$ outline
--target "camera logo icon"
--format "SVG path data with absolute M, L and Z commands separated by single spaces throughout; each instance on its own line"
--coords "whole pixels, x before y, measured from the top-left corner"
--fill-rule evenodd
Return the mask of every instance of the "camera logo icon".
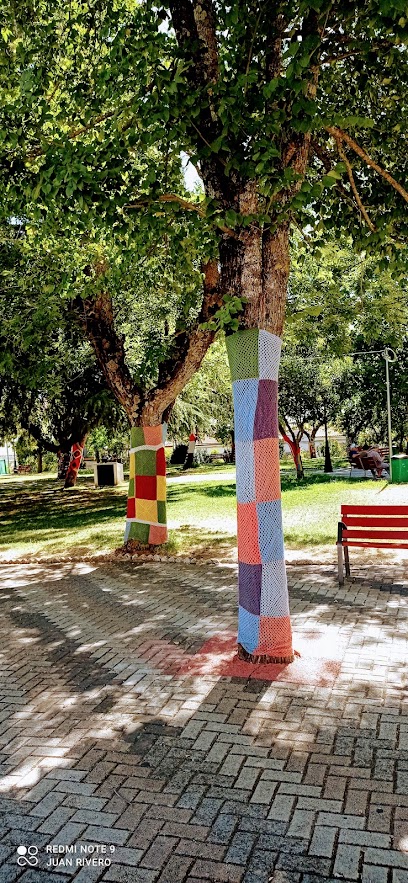
M 38 866 L 38 847 L 31 845 L 27 847 L 23 845 L 17 846 L 17 855 L 18 853 L 17 864 L 21 867 L 27 866 L 34 867 Z

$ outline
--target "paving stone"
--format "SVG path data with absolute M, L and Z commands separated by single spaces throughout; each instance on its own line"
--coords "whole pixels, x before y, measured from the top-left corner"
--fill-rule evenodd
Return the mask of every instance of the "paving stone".
M 250 855 L 257 838 L 255 834 L 247 833 L 240 830 L 233 838 L 230 844 L 228 851 L 225 856 L 225 862 L 228 864 L 235 864 L 245 866 L 247 865 Z
M 222 883 L 238 883 L 242 880 L 245 869 L 236 865 L 201 860 L 197 860 L 193 866 L 191 873 L 206 880 L 215 881 Z
M 336 876 L 358 881 L 361 877 L 359 867 L 360 864 L 361 850 L 358 846 L 346 844 L 339 844 L 336 851 L 336 855 L 334 867 L 334 875 Z
M 140 863 L 144 867 L 157 870 L 161 870 L 169 859 L 177 843 L 177 839 L 169 837 L 165 837 L 158 835 L 152 845 L 144 855 Z
M 104 875 L 103 878 L 104 881 L 115 881 L 115 883 L 155 883 L 158 877 L 157 872 L 145 869 L 139 868 L 112 865 Z M 75 878 L 75 883 L 77 883 L 78 877 Z M 87 883 L 85 877 L 83 883 Z
M 321 826 L 317 825 L 314 830 L 312 841 L 309 850 L 309 854 L 318 856 L 331 857 L 334 850 L 334 845 L 337 834 L 336 828 Z
M 371 865 L 364 864 L 362 871 L 362 883 L 387 883 L 388 879 L 388 868 L 382 867 L 378 867 Z M 393 883 L 402 883 L 402 881 L 394 880 L 393 879 Z

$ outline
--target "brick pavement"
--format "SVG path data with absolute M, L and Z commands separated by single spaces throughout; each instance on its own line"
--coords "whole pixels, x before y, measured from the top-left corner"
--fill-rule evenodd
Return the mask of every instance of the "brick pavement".
M 241 883 L 313 883 L 338 880 L 368 883 L 408 883 L 408 724 L 406 682 L 408 580 L 406 572 L 387 566 L 357 572 L 357 580 L 339 589 L 333 568 L 289 568 L 293 626 L 302 659 L 292 666 L 251 667 L 234 661 L 235 566 L 199 567 L 175 564 L 106 564 L 97 566 L 77 564 L 4 566 L 0 571 L 0 883 L 131 881 L 135 883 L 200 883 L 219 880 Z M 17 862 L 17 845 L 38 847 L 38 867 L 28 853 Z M 71 844 L 77 850 L 65 854 L 51 851 Z

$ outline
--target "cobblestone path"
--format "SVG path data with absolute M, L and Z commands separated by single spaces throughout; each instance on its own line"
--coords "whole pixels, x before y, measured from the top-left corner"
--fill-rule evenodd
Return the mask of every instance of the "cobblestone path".
M 201 566 L 155 563 L 143 564 L 3 566 L 0 571 L 0 883 L 127 881 L 134 883 L 229 883 L 321 883 L 338 880 L 368 883 L 408 883 L 408 717 L 406 683 L 408 581 L 405 572 L 379 565 L 375 573 L 360 569 L 356 581 L 339 590 L 333 568 L 289 568 L 293 626 L 301 659 L 290 666 L 249 667 L 234 660 L 235 566 Z

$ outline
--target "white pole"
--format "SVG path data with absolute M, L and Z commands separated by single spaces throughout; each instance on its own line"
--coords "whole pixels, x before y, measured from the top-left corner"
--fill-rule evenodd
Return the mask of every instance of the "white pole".
M 391 400 L 390 389 L 389 366 L 389 361 L 390 361 L 388 349 L 384 349 L 384 356 L 386 367 L 386 377 L 387 399 L 387 407 L 388 429 L 389 455 L 390 480 L 392 483 L 392 437 L 391 414 Z

